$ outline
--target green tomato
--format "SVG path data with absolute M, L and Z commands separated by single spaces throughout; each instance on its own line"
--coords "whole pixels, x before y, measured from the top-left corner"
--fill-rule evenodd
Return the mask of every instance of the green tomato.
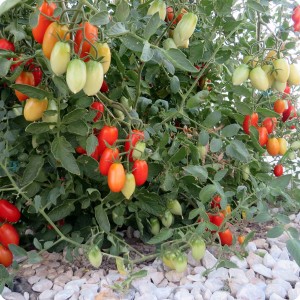
M 89 60 L 86 64 L 86 81 L 82 91 L 84 91 L 86 95 L 91 96 L 97 94 L 101 88 L 104 78 L 104 74 L 102 65 L 100 62 Z
M 55 45 L 51 53 L 50 60 L 50 62 L 51 68 L 54 74 L 58 76 L 64 74 L 67 70 L 68 64 L 70 61 L 71 53 L 71 49 L 69 43 L 58 41 Z
M 133 150 L 132 155 L 133 160 L 137 160 L 141 159 L 143 155 L 146 148 L 146 143 L 142 141 L 138 141 L 135 145 Z
M 199 237 L 195 238 L 190 242 L 190 244 L 193 258 L 197 261 L 199 261 L 204 257 L 206 249 L 206 246 L 204 240 L 201 238 L 197 238 Z
M 166 210 L 164 214 L 161 219 L 162 224 L 166 227 L 169 228 L 172 224 L 174 220 L 174 216 L 172 214 L 169 210 Z
M 150 230 L 153 235 L 157 235 L 160 231 L 160 224 L 158 219 L 156 218 L 151 218 L 149 224 L 150 222 Z
M 173 215 L 177 215 L 182 216 L 182 208 L 178 200 L 169 200 L 167 206 L 167 207 Z
M 123 195 L 124 195 L 127 200 L 129 200 L 131 196 L 132 196 L 134 192 L 136 187 L 135 178 L 133 174 L 131 173 L 127 173 L 126 176 L 125 183 L 121 191 Z
M 86 66 L 85 64 L 82 60 L 78 59 L 74 59 L 69 62 L 67 69 L 66 78 L 66 80 L 67 84 L 70 90 L 75 94 L 82 90 L 86 83 L 87 75 Z
M 180 255 L 177 255 L 175 259 L 172 261 L 174 266 L 175 266 L 176 273 L 177 272 L 181 273 L 184 272 L 187 268 L 187 256 L 183 254 L 178 254 Z

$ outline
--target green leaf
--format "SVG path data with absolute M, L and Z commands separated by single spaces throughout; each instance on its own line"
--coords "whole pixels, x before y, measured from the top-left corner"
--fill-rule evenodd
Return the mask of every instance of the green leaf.
M 226 148 L 226 154 L 231 157 L 243 162 L 248 162 L 249 158 L 250 160 L 250 155 L 248 150 L 244 143 L 238 140 L 233 140 Z
M 56 160 L 58 160 L 66 170 L 73 174 L 80 175 L 80 171 L 76 161 L 72 153 L 74 153 L 74 150 L 72 146 L 63 136 L 59 136 L 54 139 L 51 145 L 51 151 L 53 154 Z
M 14 244 L 9 244 L 9 248 L 13 254 L 14 256 L 18 257 L 22 257 L 26 256 L 27 258 L 27 252 L 22 248 Z
M 107 233 L 111 232 L 110 231 L 110 223 L 106 212 L 103 207 L 103 205 L 99 205 L 95 207 L 95 217 L 98 224 L 101 230 L 102 230 Z
M 169 162 L 172 163 L 177 163 L 179 162 L 186 157 L 187 153 L 186 148 L 184 147 L 179 148 L 176 152 L 175 152 L 173 156 L 170 157 Z
M 222 260 L 220 261 L 219 261 L 216 267 L 217 268 L 229 268 L 227 269 L 234 268 L 238 268 L 238 266 L 234 263 L 229 260 Z
M 88 135 L 89 129 L 87 125 L 84 121 L 80 120 L 75 121 L 77 122 L 73 122 L 67 126 L 67 128 L 68 132 L 72 133 L 76 135 L 82 136 L 86 136 Z
M 73 203 L 69 201 L 69 202 L 57 206 L 48 213 L 48 217 L 54 222 L 56 222 L 67 217 L 68 216 L 75 210 L 75 207 Z
M 202 103 L 207 99 L 209 95 L 209 91 L 207 90 L 203 90 L 194 95 L 187 100 L 186 107 L 189 109 L 200 107 L 201 103 Z
M 159 13 L 158 12 L 151 16 L 151 17 L 144 30 L 144 35 L 143 35 L 146 40 L 149 40 L 150 37 L 155 34 L 157 30 L 160 26 L 161 25 L 161 21 L 159 15 Z
M 221 181 L 226 175 L 228 171 L 228 169 L 224 169 L 219 171 L 215 174 L 214 179 L 214 181 Z
M 266 212 L 262 212 L 264 213 L 260 213 L 255 216 L 253 220 L 255 222 L 260 223 L 267 222 L 271 220 L 272 220 L 272 218 L 270 214 Z
M 284 230 L 283 226 L 276 226 L 274 227 L 267 232 L 267 237 L 270 238 L 276 238 L 282 235 L 284 231 Z
M 173 236 L 173 230 L 168 228 L 162 228 L 158 234 L 150 239 L 147 243 L 151 245 L 158 244 L 162 242 L 167 240 Z
M 57 89 L 60 93 L 62 96 L 66 97 L 69 93 L 69 89 L 64 79 L 60 77 L 56 76 L 52 76 L 53 83 L 54 83 Z
M 35 156 L 31 156 L 27 165 L 24 171 L 21 184 L 23 186 L 27 185 L 35 180 L 35 179 L 38 175 L 44 164 L 44 158 L 41 156 L 33 155 Z
M 40 242 L 39 242 L 37 238 L 34 238 L 33 243 L 33 244 L 37 250 L 42 250 L 42 246 Z
M 3 0 L 5 1 L 1 1 L 0 8 L 0 16 L 4 14 L 4 13 L 8 11 L 12 8 L 18 4 L 22 2 L 22 0 Z
M 292 178 L 292 175 L 284 175 L 273 179 L 270 183 L 269 186 L 273 188 L 278 188 L 276 189 L 284 190 L 289 184 Z
M 45 99 L 43 98 L 52 99 L 53 97 L 54 96 L 50 93 L 46 91 L 39 88 L 34 87 L 29 85 L 23 84 L 12 84 L 10 87 L 19 91 L 24 94 L 25 94 L 30 97 L 40 99 Z
M 9 71 L 11 63 L 11 61 L 5 58 L 0 58 L 0 77 L 5 77 Z
M 209 141 L 209 135 L 207 131 L 203 130 L 202 129 L 199 135 L 198 142 L 198 143 L 203 146 L 206 146 Z
M 161 216 L 165 210 L 165 206 L 163 205 L 162 205 L 160 196 L 156 193 L 147 191 L 147 190 L 142 189 L 135 193 L 135 197 L 138 201 L 136 203 L 137 206 L 142 210 L 152 215 L 159 216 Z
M 111 37 L 116 37 L 120 36 L 125 35 L 129 32 L 122 23 L 118 22 L 115 24 L 106 31 L 106 34 Z
M 39 263 L 43 261 L 43 259 L 38 253 L 31 251 L 29 252 L 28 253 L 28 263 L 30 264 L 34 264 Z
M 216 124 L 220 122 L 222 116 L 220 112 L 219 111 L 215 111 L 211 113 L 206 117 L 206 118 L 203 123 L 204 126 L 210 128 L 214 127 Z
M 200 216 L 201 211 L 203 211 L 203 208 L 199 208 L 201 207 L 194 209 L 189 212 L 189 216 L 188 219 L 191 220 L 195 218 Z
M 222 135 L 225 137 L 232 137 L 238 134 L 239 131 L 241 127 L 239 126 L 241 125 L 235 124 L 232 124 L 228 125 L 222 129 Z
M 171 92 L 174 94 L 178 93 L 180 89 L 180 82 L 178 77 L 177 76 L 173 76 L 172 78 L 171 76 L 170 83 Z
M 216 58 L 215 59 L 217 63 L 221 64 L 225 63 L 228 59 L 230 59 L 232 53 L 231 50 L 219 50 L 216 55 Z
M 221 149 L 223 144 L 221 139 L 213 138 L 210 143 L 210 151 L 214 153 L 219 152 Z
M 202 203 L 206 203 L 211 200 L 212 196 L 216 193 L 216 186 L 211 184 L 209 184 L 202 188 L 202 190 L 200 192 L 199 197 Z
M 145 41 L 141 56 L 141 61 L 146 62 L 151 60 L 154 54 L 154 52 L 151 48 L 151 46 L 149 42 L 147 41 Z
M 186 167 L 183 167 L 184 171 L 194 176 L 200 180 L 201 181 L 206 181 L 208 177 L 208 174 L 207 169 L 199 165 L 190 165 Z
M 167 50 L 161 49 L 160 50 L 163 54 L 167 60 L 168 60 L 177 68 L 183 71 L 192 72 L 190 73 L 195 73 L 199 72 L 199 70 L 193 66 L 191 62 L 187 59 L 184 53 L 178 49 L 171 49 Z
M 262 108 L 258 107 L 256 110 L 256 112 L 266 117 L 275 117 L 277 118 L 281 116 L 273 110 L 271 110 L 266 108 Z
M 117 21 L 122 22 L 126 21 L 130 13 L 130 7 L 126 0 L 119 0 L 118 5 L 117 5 L 114 17 L 115 17 Z
M 99 26 L 108 24 L 110 20 L 109 19 L 109 15 L 107 11 L 102 11 L 98 13 L 97 13 L 90 18 L 90 23 L 96 26 Z
M 87 138 L 86 143 L 86 150 L 88 155 L 91 155 L 95 150 L 98 145 L 98 140 L 96 136 L 95 135 L 91 135 Z
M 62 120 L 63 123 L 68 124 L 75 122 L 83 118 L 84 116 L 87 112 L 87 110 L 82 108 L 77 108 L 65 115 Z
M 259 142 L 259 134 L 256 128 L 252 126 L 250 126 L 250 137 L 253 144 L 256 150 L 261 154 L 263 154 L 265 151 L 266 150 L 262 147 L 261 146 Z
M 30 124 L 26 127 L 25 131 L 32 134 L 39 134 L 44 133 L 49 131 L 50 129 L 48 124 L 43 122 L 37 123 L 39 122 L 35 122 Z
M 243 102 L 237 102 L 235 105 L 238 112 L 244 115 L 249 115 L 253 112 L 252 111 L 248 104 L 247 104 Z M 245 88 L 248 93 L 249 91 L 249 89 Z M 234 93 L 236 93 L 235 90 Z
M 287 242 L 287 248 L 289 252 L 298 265 L 300 266 L 300 243 L 299 239 L 289 239 Z
M 261 4 L 254 0 L 248 0 L 247 2 L 247 6 L 252 9 L 256 11 L 261 13 L 265 13 L 266 11 L 266 10 Z
M 139 39 L 136 37 L 132 35 L 125 35 L 127 36 L 122 36 L 120 39 L 124 46 L 131 50 L 135 52 L 142 52 L 144 47 L 144 42 Z

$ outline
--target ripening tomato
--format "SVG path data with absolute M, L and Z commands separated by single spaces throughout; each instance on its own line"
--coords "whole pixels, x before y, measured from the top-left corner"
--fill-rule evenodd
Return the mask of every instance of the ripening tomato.
M 88 96 L 92 96 L 98 93 L 101 88 L 103 82 L 104 76 L 102 64 L 99 62 L 91 60 L 89 60 L 86 64 L 86 80 L 85 84 L 83 88 L 84 93 Z
M 69 28 L 65 25 L 61 25 L 56 22 L 52 22 L 48 27 L 45 32 L 42 45 L 42 49 L 45 56 L 49 59 L 50 59 L 51 53 L 55 45 L 58 41 L 63 40 L 68 41 L 70 38 L 70 33 L 68 32 Z
M 9 41 L 6 39 L 0 39 L 0 48 L 1 50 L 5 50 L 15 52 L 15 48 L 14 44 Z
M 48 105 L 48 99 L 46 98 L 42 100 L 41 100 L 34 98 L 29 98 L 28 100 L 27 98 L 24 108 L 24 113 L 23 111 L 24 117 L 27 121 L 36 121 L 42 118 L 43 114 L 47 109 Z
M 279 99 L 275 101 L 274 104 L 274 111 L 280 114 L 284 112 L 284 111 L 287 107 L 287 104 L 285 100 L 283 100 Z
M 280 146 L 278 141 L 277 138 L 273 137 L 273 138 L 268 139 L 267 144 L 267 149 L 268 153 L 272 156 L 275 156 L 279 154 Z
M 80 58 L 86 57 L 89 53 L 92 44 L 97 40 L 98 36 L 98 28 L 90 23 L 86 21 L 83 25 L 82 23 L 79 25 L 80 29 L 78 29 L 76 33 L 74 43 L 75 41 L 74 47 L 75 53 L 79 53 L 80 51 Z M 89 59 L 88 57 L 83 60 L 87 62 Z
M 245 240 L 245 236 L 241 235 L 239 236 L 238 237 L 238 241 L 241 246 L 243 244 Z
M 50 56 L 50 62 L 51 68 L 54 74 L 58 76 L 63 74 L 67 71 L 68 63 L 70 62 L 71 52 L 71 48 L 69 43 L 58 41 L 54 46 Z
M 97 42 L 93 44 L 90 49 L 90 53 L 94 59 L 98 59 L 101 58 L 101 62 L 103 69 L 103 73 L 106 74 L 109 69 L 111 62 L 111 52 L 109 47 L 107 43 L 99 43 Z
M 13 255 L 11 251 L 7 248 L 2 245 L 0 245 L 0 264 L 1 264 L 6 267 L 8 267 L 12 264 L 13 260 Z
M 0 199 L 0 219 L 4 220 L 8 222 L 18 222 L 20 218 L 21 215 L 19 210 L 16 206 L 4 199 Z
M 262 126 L 266 128 L 269 134 L 272 133 L 275 128 L 275 125 L 273 120 L 271 119 L 273 118 L 267 117 L 269 118 L 265 118 L 263 121 Z
M 259 138 L 259 142 L 261 146 L 263 146 L 267 144 L 268 138 L 268 132 L 266 128 L 264 127 L 258 127 Z
M 282 121 L 285 122 L 289 119 L 293 119 L 291 118 L 296 117 L 296 112 L 294 107 L 289 100 L 288 107 L 282 114 Z
M 133 161 L 132 153 L 135 146 L 138 141 L 143 140 L 144 140 L 144 132 L 139 130 L 134 129 L 133 131 L 132 129 L 132 134 L 129 134 L 126 139 L 127 140 L 125 143 L 124 148 L 125 152 L 127 152 L 129 156 L 129 159 L 132 163 Z
M 170 21 L 169 22 L 173 20 L 174 18 L 174 12 L 173 7 L 169 6 L 168 8 L 167 6 L 166 12 L 167 12 L 165 20 L 166 22 Z
M 87 153 L 85 149 L 83 147 L 79 146 L 78 145 L 75 149 L 76 153 L 81 154 L 79 155 L 83 154 L 86 154 Z
M 290 86 L 286 85 L 286 87 L 284 91 L 285 94 L 290 94 L 290 90 L 291 90 Z
M 109 91 L 109 87 L 106 81 L 104 79 L 100 90 L 102 93 L 107 93 Z
M 95 101 L 91 104 L 90 108 L 97 111 L 97 113 L 93 120 L 95 122 L 96 122 L 101 118 L 104 111 L 104 105 L 102 103 Z
M 108 185 L 111 191 L 114 192 L 120 192 L 123 188 L 125 184 L 126 178 L 125 171 L 123 165 L 120 163 L 113 163 L 110 167 L 108 173 Z
M 34 38 L 38 43 L 42 44 L 45 33 L 48 27 L 52 22 L 48 17 L 52 17 L 54 13 L 54 11 L 57 7 L 55 3 L 54 2 L 48 3 L 45 0 L 39 8 L 40 13 L 38 18 L 38 22 L 36 27 L 32 28 L 32 33 Z
M 12 244 L 19 245 L 19 235 L 16 229 L 11 224 L 7 223 L 4 223 L 0 228 L 0 242 L 3 246 L 8 247 L 9 244 Z
M 277 141 L 278 139 L 279 147 L 279 155 L 284 155 L 286 153 L 288 144 L 287 143 L 286 139 L 284 138 L 278 138 Z
M 144 160 L 136 160 L 133 165 L 132 170 L 133 170 L 132 173 L 134 175 L 136 184 L 137 186 L 141 186 L 147 181 L 148 175 L 148 165 L 146 161 Z
M 212 202 L 211 203 L 211 208 L 218 208 L 220 209 L 221 207 L 221 203 L 220 205 L 221 199 L 222 198 L 218 195 L 215 195 L 213 198 Z
M 223 246 L 226 245 L 230 246 L 231 244 L 232 246 L 233 236 L 230 230 L 228 229 L 223 232 L 220 232 L 218 233 L 221 241 L 221 245 Z
M 284 169 L 283 171 L 283 166 L 281 164 L 277 164 L 274 168 L 273 172 L 276 177 L 278 177 L 282 176 Z
M 102 154 L 100 159 L 99 166 L 99 170 L 102 175 L 107 176 L 110 166 L 117 160 L 119 156 L 119 152 L 118 148 L 106 148 Z
M 34 79 L 34 85 L 37 86 L 41 83 L 43 77 L 43 73 L 41 68 L 37 65 L 33 63 L 30 63 L 28 67 L 28 70 L 32 72 Z
M 123 195 L 124 195 L 127 200 L 131 199 L 130 198 L 133 194 L 135 190 L 136 186 L 134 175 L 131 173 L 127 173 L 126 176 L 126 180 L 124 185 L 121 191 Z M 153 227 L 152 228 L 153 230 Z
M 220 212 L 216 214 L 208 214 L 210 222 L 219 227 L 222 225 L 224 218 L 225 218 L 223 213 L 221 212 Z
M 250 126 L 252 126 L 257 127 L 258 123 L 258 115 L 257 113 L 253 113 L 250 115 L 246 115 L 244 119 L 243 126 L 244 131 L 246 134 L 250 134 Z
M 118 138 L 118 131 L 117 127 L 113 126 L 109 126 L 105 125 L 100 131 L 98 136 L 99 148 L 99 154 L 102 155 L 102 154 L 106 148 L 106 143 L 110 145 L 113 145 L 116 141 Z
M 66 81 L 68 86 L 71 91 L 75 94 L 82 90 L 86 83 L 87 76 L 86 67 L 85 63 L 82 60 L 78 59 L 73 59 L 68 63 L 66 75 Z
M 27 72 L 23 71 L 17 78 L 15 82 L 17 84 L 23 84 L 33 86 L 35 85 L 34 78 L 32 72 Z M 16 90 L 15 89 L 15 93 L 19 101 L 23 101 L 27 99 L 28 97 L 28 96 Z

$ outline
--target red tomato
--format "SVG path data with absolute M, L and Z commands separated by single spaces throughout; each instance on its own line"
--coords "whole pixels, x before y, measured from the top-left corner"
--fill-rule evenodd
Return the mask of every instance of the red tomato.
M 19 235 L 16 229 L 11 224 L 7 223 L 4 223 L 0 228 L 0 242 L 3 246 L 8 247 L 9 244 L 12 244 L 19 245 Z
M 110 166 L 118 159 L 119 155 L 119 150 L 116 148 L 106 148 L 102 154 L 100 160 L 99 166 L 99 170 L 102 175 L 107 176 Z
M 228 245 L 228 246 L 232 245 L 233 237 L 233 236 L 230 230 L 228 229 L 223 232 L 220 232 L 218 233 L 221 241 L 221 245 Z
M 0 219 L 5 220 L 8 222 L 18 222 L 21 216 L 19 209 L 17 207 L 6 200 L 4 199 L 0 199 Z
M 208 214 L 210 222 L 219 227 L 220 227 L 223 222 L 224 218 L 224 214 L 221 212 L 220 212 L 216 214 Z
M 28 85 L 33 86 L 35 85 L 34 78 L 32 72 L 27 72 L 23 71 L 16 80 L 15 83 L 18 84 L 24 84 Z M 23 101 L 30 97 L 28 97 L 28 96 L 16 90 L 15 89 L 15 93 L 19 101 Z
M 97 111 L 97 113 L 93 120 L 95 122 L 96 122 L 101 118 L 104 111 L 104 105 L 102 103 L 95 101 L 90 105 L 91 109 L 93 109 Z
M 268 139 L 267 144 L 267 149 L 268 153 L 272 156 L 275 156 L 279 154 L 280 149 L 280 145 L 277 139 L 277 138 L 272 137 L 274 138 L 272 138 Z
M 281 164 L 277 164 L 274 168 L 273 172 L 276 177 L 279 177 L 283 175 L 283 166 Z
M 17 58 L 13 58 L 13 61 L 17 61 L 17 62 L 11 65 L 10 68 L 11 72 L 12 72 L 19 66 L 23 63 L 23 59 L 22 54 L 21 56 Z M 27 60 L 24 66 L 27 67 L 28 67 L 33 63 L 33 59 L 31 58 Z
M 292 16 L 292 20 L 296 23 L 299 23 L 300 21 L 300 5 L 298 5 L 298 6 L 294 8 Z
M 28 68 L 32 73 L 34 77 L 35 85 L 36 86 L 37 86 L 41 83 L 43 75 L 43 73 L 40 67 L 32 63 L 31 63 Z
M 268 132 L 266 128 L 264 127 L 260 127 L 258 128 L 259 138 L 259 142 L 261 146 L 267 145 L 266 144 L 268 140 Z
M 275 128 L 275 126 L 273 118 L 267 117 L 269 118 L 265 118 L 263 121 L 262 126 L 266 128 L 269 134 L 272 133 Z M 276 121 L 276 118 L 275 119 Z
M 32 29 L 32 33 L 34 38 L 38 43 L 42 44 L 45 32 L 48 27 L 52 22 L 48 17 L 52 17 L 57 6 L 54 2 L 48 3 L 45 0 L 39 8 L 39 11 L 43 14 L 39 14 L 37 26 Z
M 300 22 L 295 22 L 297 23 L 294 23 L 293 27 L 295 32 L 299 32 L 300 30 Z
M 291 90 L 290 86 L 286 85 L 286 87 L 284 91 L 285 94 L 290 94 L 290 90 Z
M 258 114 L 256 113 L 252 113 L 251 117 L 250 115 L 246 115 L 244 119 L 243 126 L 244 131 L 246 134 L 250 134 L 250 126 L 252 126 L 257 127 L 258 123 Z
M 120 163 L 113 163 L 110 167 L 108 173 L 108 185 L 111 191 L 114 192 L 120 192 L 124 186 L 126 179 L 125 171 L 123 165 Z
M 291 102 L 288 103 L 288 107 L 282 114 L 282 121 L 285 122 L 289 119 L 291 119 L 296 116 L 295 115 L 296 112 L 294 107 L 291 103 Z
M 106 148 L 106 146 L 105 142 L 109 144 L 109 145 L 113 145 L 116 141 L 118 138 L 118 129 L 114 126 L 109 126 L 105 125 L 100 131 L 98 136 L 99 148 L 99 155 L 103 155 L 102 154 Z
M 167 6 L 166 13 L 167 13 L 166 16 L 165 20 L 166 22 L 170 21 L 169 22 L 173 20 L 174 18 L 174 12 L 173 7 L 169 6 L 168 8 Z
M 221 203 L 221 197 L 219 195 L 215 195 L 213 198 L 212 202 L 211 203 L 211 208 L 221 208 L 220 201 Z
M 87 153 L 85 149 L 83 147 L 79 146 L 78 145 L 75 149 L 76 153 L 81 154 L 86 154 Z
M 78 54 L 80 50 L 80 58 L 82 58 L 88 55 L 92 44 L 97 40 L 98 36 L 98 28 L 90 23 L 86 21 L 83 25 L 82 23 L 78 26 L 81 27 L 77 32 L 76 31 L 74 49 L 76 54 Z M 88 61 L 89 60 L 88 56 L 84 61 Z M 85 41 L 83 41 L 83 39 L 85 34 Z M 84 29 L 84 33 L 83 35 L 83 31 Z
M 15 52 L 15 48 L 14 44 L 9 41 L 5 39 L 0 39 L 0 49 L 2 50 L 6 50 L 10 51 Z M 7 59 L 9 59 L 8 57 Z
M 133 149 L 138 141 L 143 140 L 144 140 L 144 132 L 139 130 L 134 130 L 136 129 L 132 130 L 132 134 L 127 136 L 124 148 L 125 152 L 128 152 L 129 158 L 129 159 L 132 163 L 133 161 L 132 155 Z
M 100 90 L 102 93 L 107 93 L 109 90 L 109 88 L 107 83 L 104 79 Z
M 274 104 L 274 111 L 280 114 L 283 113 L 286 108 L 286 101 L 284 100 L 279 99 L 275 101 Z
M 147 181 L 148 175 L 148 165 L 146 161 L 142 160 L 136 160 L 133 165 L 132 170 L 133 170 L 132 173 L 134 175 L 137 187 L 142 185 Z
M 5 265 L 3 266 L 8 267 L 12 264 L 13 260 L 13 256 L 11 251 L 2 245 L 0 245 L 0 264 Z

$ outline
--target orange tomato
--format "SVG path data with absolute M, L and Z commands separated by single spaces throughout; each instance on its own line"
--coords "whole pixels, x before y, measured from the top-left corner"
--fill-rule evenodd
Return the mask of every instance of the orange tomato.
M 17 78 L 15 82 L 17 84 L 21 84 L 33 86 L 35 85 L 34 77 L 32 72 L 27 72 L 23 71 Z M 19 101 L 23 101 L 30 97 L 28 97 L 28 96 L 16 90 L 15 89 L 15 93 Z
M 245 236 L 241 235 L 239 237 L 238 235 L 238 240 L 239 244 L 243 244 L 245 239 Z
M 120 163 L 114 163 L 109 167 L 108 174 L 108 185 L 111 191 L 114 192 L 120 192 L 123 188 L 125 184 L 126 178 L 125 171 L 123 165 Z
M 66 41 L 70 39 L 70 33 L 68 32 L 69 28 L 65 25 L 61 25 L 56 22 L 52 22 L 48 27 L 46 31 L 43 39 L 42 48 L 44 54 L 49 60 L 51 55 L 52 50 L 57 42 L 61 40 L 65 40 Z
M 278 141 L 277 138 L 270 138 L 269 140 L 268 138 L 267 146 L 267 150 L 270 155 L 275 156 L 279 154 L 280 146 Z
M 278 139 L 279 147 L 279 155 L 284 155 L 286 153 L 288 144 L 287 143 L 286 139 L 284 138 L 278 138 L 277 141 Z
M 274 111 L 280 114 L 284 112 L 284 111 L 287 107 L 286 102 L 287 101 L 279 99 L 275 101 L 274 106 Z

